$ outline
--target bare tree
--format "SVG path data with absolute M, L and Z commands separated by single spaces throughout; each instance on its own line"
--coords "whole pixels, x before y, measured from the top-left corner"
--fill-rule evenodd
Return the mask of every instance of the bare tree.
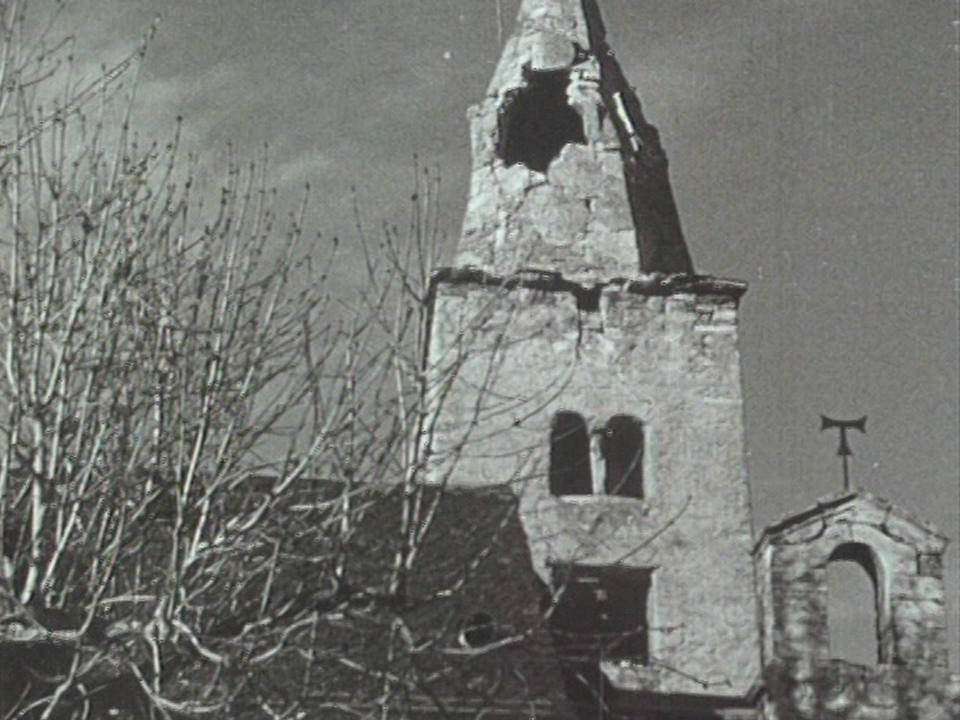
M 366 234 L 360 220 L 352 260 L 363 266 L 363 287 L 348 292 L 334 276 L 347 250 L 304 232 L 308 192 L 293 213 L 281 215 L 268 179 L 266 151 L 254 164 L 231 160 L 214 194 L 195 180 L 199 160 L 181 151 L 178 124 L 169 143 L 141 142 L 130 123 L 138 73 L 149 39 L 122 62 L 86 82 L 73 73 L 69 39 L 56 42 L 50 25 L 28 33 L 24 0 L 0 0 L 0 481 L 0 663 L 15 670 L 0 683 L 0 717 L 296 717 L 305 710 L 334 717 L 408 717 L 420 711 L 481 717 L 509 690 L 531 714 L 548 698 L 556 661 L 544 654 L 543 616 L 517 606 L 515 618 L 498 626 L 471 606 L 501 590 L 505 577 L 535 606 L 544 591 L 531 573 L 514 501 L 493 491 L 467 498 L 446 491 L 446 475 L 424 484 L 436 412 L 467 356 L 495 356 L 496 348 L 457 347 L 440 368 L 425 368 L 422 352 L 429 321 L 431 283 L 440 246 L 436 174 L 417 169 L 409 225 Z M 523 483 L 543 471 L 519 452 L 514 480 Z M 498 401 L 476 387 L 479 414 Z
M 159 712 L 219 706 L 224 700 L 214 682 L 179 705 L 165 698 L 162 681 L 182 648 L 217 668 L 239 653 L 291 631 L 273 626 L 213 649 L 203 639 L 213 624 L 255 600 L 261 618 L 273 609 L 271 589 L 278 563 L 279 544 L 263 527 L 312 459 L 298 444 L 331 437 L 356 411 L 345 397 L 326 407 L 315 390 L 327 379 L 350 374 L 370 328 L 339 320 L 326 282 L 336 251 L 305 253 L 302 230 L 306 201 L 289 217 L 278 217 L 262 161 L 244 168 L 232 161 L 213 204 L 193 180 L 197 160 L 181 154 L 178 130 L 167 144 L 141 144 L 129 124 L 136 76 L 146 45 L 87 84 L 74 79 L 69 39 L 53 42 L 49 26 L 30 36 L 25 1 L 0 3 L 3 37 L 0 49 L 0 214 L 0 339 L 2 346 L 0 393 L 0 605 L 7 638 L 29 649 L 53 638 L 72 649 L 46 658 L 54 693 L 28 691 L 5 710 L 44 716 L 88 706 L 84 686 L 132 677 Z M 254 504 L 244 486 L 252 472 L 271 478 Z
M 303 240 L 306 198 L 295 213 L 280 218 L 262 159 L 246 167 L 232 160 L 215 198 L 193 179 L 199 161 L 180 150 L 179 126 L 167 144 L 141 143 L 131 125 L 134 92 L 146 45 L 90 81 L 75 79 L 69 38 L 55 41 L 51 23 L 30 34 L 23 1 L 1 3 L 0 95 L 0 244 L 0 369 L 0 614 L 5 663 L 29 671 L 3 700 L 3 714 L 45 717 L 101 713 L 123 687 L 134 690 L 135 714 L 222 711 L 272 662 L 287 667 L 287 653 L 311 653 L 300 634 L 315 635 L 319 613 L 341 605 L 350 592 L 367 599 L 369 587 L 347 591 L 348 543 L 371 501 L 360 506 L 361 484 L 400 483 L 408 489 L 396 510 L 398 542 L 382 575 L 384 595 L 398 595 L 425 527 L 420 489 L 416 423 L 423 376 L 419 354 L 434 237 L 435 179 L 421 175 L 410 226 L 415 242 L 389 227 L 376 244 L 360 238 L 367 281 L 364 292 L 347 296 L 330 281 L 338 244 Z M 325 487 L 297 485 L 308 474 L 326 477 Z M 276 699 L 255 691 L 261 710 Z

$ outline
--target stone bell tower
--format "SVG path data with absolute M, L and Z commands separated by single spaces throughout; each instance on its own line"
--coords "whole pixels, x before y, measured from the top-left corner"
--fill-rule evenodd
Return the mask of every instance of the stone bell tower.
M 484 100 L 470 110 L 473 166 L 469 201 L 454 266 L 436 275 L 426 360 L 429 388 L 423 436 L 432 482 L 474 486 L 509 484 L 516 493 L 535 568 L 552 595 L 548 616 L 562 657 L 566 653 L 569 685 L 580 702 L 649 717 L 733 718 L 749 712 L 760 675 L 760 641 L 744 448 L 737 315 L 745 284 L 695 274 L 681 230 L 661 143 L 609 47 L 596 0 L 522 0 L 514 36 L 507 43 Z

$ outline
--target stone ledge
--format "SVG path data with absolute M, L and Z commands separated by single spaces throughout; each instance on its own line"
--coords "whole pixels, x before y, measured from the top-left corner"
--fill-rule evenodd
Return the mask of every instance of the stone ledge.
M 594 297 L 605 288 L 618 288 L 628 294 L 665 297 L 674 295 L 689 294 L 700 296 L 717 296 L 738 302 L 747 289 L 747 284 L 742 281 L 717 278 L 705 275 L 673 274 L 654 273 L 632 278 L 611 278 L 588 286 L 566 278 L 561 273 L 542 270 L 526 270 L 507 276 L 494 274 L 477 267 L 447 267 L 436 270 L 431 281 L 431 296 L 440 283 L 459 285 L 476 285 L 510 290 L 520 287 L 552 292 L 568 292 L 576 296 L 579 300 Z

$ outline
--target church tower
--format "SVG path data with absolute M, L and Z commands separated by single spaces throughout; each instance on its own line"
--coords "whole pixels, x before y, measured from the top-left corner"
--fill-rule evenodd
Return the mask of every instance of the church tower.
M 760 645 L 749 498 L 745 467 L 737 315 L 744 284 L 694 273 L 669 183 L 666 156 L 609 46 L 596 0 L 522 0 L 514 36 L 508 41 L 484 100 L 470 110 L 473 163 L 469 202 L 454 265 L 435 276 L 426 363 L 430 389 L 422 433 L 432 483 L 464 486 L 508 485 L 515 491 L 536 571 L 546 587 L 545 605 L 558 648 L 567 656 L 568 684 L 581 701 L 647 717 L 739 717 L 753 707 L 760 674 Z

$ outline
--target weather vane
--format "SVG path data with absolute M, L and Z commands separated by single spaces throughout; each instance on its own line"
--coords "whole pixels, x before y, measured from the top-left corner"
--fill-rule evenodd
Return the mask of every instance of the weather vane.
M 850 489 L 849 466 L 849 458 L 854 454 L 847 440 L 847 429 L 854 429 L 858 430 L 862 433 L 866 432 L 865 427 L 867 416 L 863 416 L 856 420 L 836 420 L 821 414 L 822 423 L 821 426 L 821 431 L 834 428 L 839 429 L 839 444 L 837 455 L 841 457 L 842 462 L 844 490 L 847 491 Z

